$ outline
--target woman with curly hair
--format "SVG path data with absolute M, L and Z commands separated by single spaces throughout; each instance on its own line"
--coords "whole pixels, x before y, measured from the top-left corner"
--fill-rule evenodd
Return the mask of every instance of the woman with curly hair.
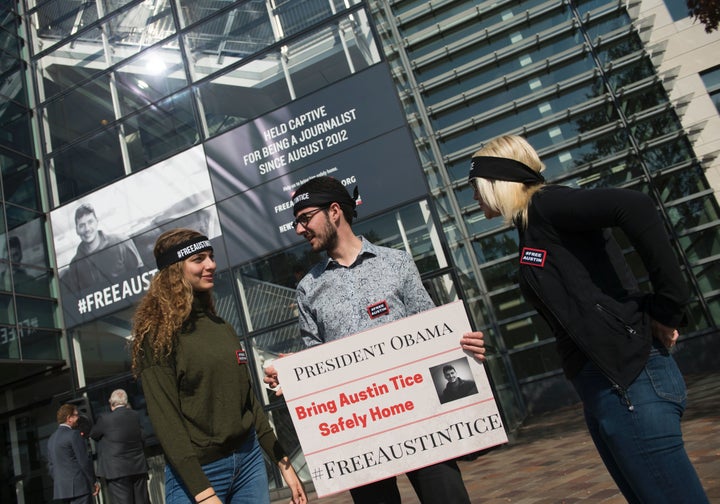
M 270 503 L 268 481 L 261 449 L 277 464 L 292 493 L 291 503 L 298 504 L 308 502 L 303 487 L 285 452 L 279 443 L 252 389 L 246 354 L 233 328 L 216 315 L 212 296 L 213 278 L 216 267 L 211 244 L 208 238 L 191 229 L 173 229 L 160 235 L 153 248 L 158 270 L 137 309 L 133 322 L 132 366 L 135 376 L 141 378 L 150 418 L 166 457 L 165 482 L 166 504 Z

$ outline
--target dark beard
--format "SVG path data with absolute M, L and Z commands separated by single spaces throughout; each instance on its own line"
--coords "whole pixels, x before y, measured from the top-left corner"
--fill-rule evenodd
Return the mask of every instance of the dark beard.
M 334 249 L 337 245 L 338 241 L 338 237 L 337 230 L 327 219 L 323 230 L 324 235 L 322 241 L 318 245 L 316 251 L 328 251 Z

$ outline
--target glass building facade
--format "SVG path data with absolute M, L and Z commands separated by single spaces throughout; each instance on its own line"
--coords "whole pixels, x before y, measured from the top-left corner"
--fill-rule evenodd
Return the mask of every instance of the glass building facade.
M 206 144 L 278 109 L 383 65 L 387 66 L 427 184 L 427 196 L 360 219 L 353 228 L 376 243 L 410 251 L 436 304 L 463 299 L 474 326 L 487 334 L 490 355 L 487 367 L 508 430 L 516 429 L 527 416 L 577 401 L 562 373 L 551 333 L 520 294 L 517 282 L 517 237 L 514 229 L 484 219 L 466 183 L 470 156 L 486 141 L 503 133 L 522 134 L 541 153 L 549 181 L 579 187 L 627 187 L 650 194 L 665 222 L 693 296 L 677 359 L 687 373 L 711 366 L 718 349 L 714 339 L 720 319 L 720 221 L 716 195 L 705 174 L 707 159 L 699 159 L 693 148 L 693 133 L 681 123 L 681 105 L 672 101 L 645 42 L 642 26 L 626 3 L 609 1 L 349 0 L 22 0 L 0 2 L 0 197 L 0 365 L 1 503 L 50 502 L 53 490 L 45 459 L 47 438 L 55 430 L 55 412 L 62 402 L 75 401 L 89 420 L 106 411 L 109 393 L 120 386 L 128 391 L 134 408 L 145 412 L 141 385 L 131 377 L 128 347 L 133 306 L 124 306 L 84 323 L 69 323 L 61 293 L 61 250 L 73 250 L 53 232 L 56 212 L 98 194 L 110 194 L 151 172 L 163 174 L 154 191 L 183 182 L 184 171 L 172 162 L 206 149 Z M 236 328 L 255 368 L 257 391 L 304 481 L 311 479 L 284 403 L 261 388 L 262 359 L 301 348 L 293 303 L 296 281 L 318 258 L 303 242 L 220 269 L 215 288 L 219 313 Z M 162 454 L 145 414 L 153 502 L 162 502 Z M 645 285 L 648 277 L 631 246 L 618 234 L 632 265 Z M 156 218 L 136 236 L 152 236 L 167 223 Z M 283 487 L 279 472 L 268 463 L 272 489 Z M 178 210 L 169 224 L 186 224 L 187 211 Z M 216 190 L 207 208 L 223 203 Z

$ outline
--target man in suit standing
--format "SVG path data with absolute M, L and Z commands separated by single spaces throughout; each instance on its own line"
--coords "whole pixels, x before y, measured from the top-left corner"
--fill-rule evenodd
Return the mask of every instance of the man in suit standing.
M 51 435 L 48 441 L 48 468 L 53 481 L 53 498 L 67 504 L 92 504 L 94 496 L 98 494 L 100 487 L 96 480 L 86 441 L 77 429 L 79 414 L 77 407 L 71 404 L 62 404 L 57 413 L 58 429 Z
M 129 408 L 127 394 L 122 388 L 112 392 L 109 401 L 111 412 L 101 416 L 91 430 L 90 437 L 99 442 L 98 459 L 98 474 L 106 479 L 110 504 L 149 504 L 150 500 L 147 486 L 148 478 L 148 466 L 144 453 L 144 446 L 140 418 L 137 412 Z

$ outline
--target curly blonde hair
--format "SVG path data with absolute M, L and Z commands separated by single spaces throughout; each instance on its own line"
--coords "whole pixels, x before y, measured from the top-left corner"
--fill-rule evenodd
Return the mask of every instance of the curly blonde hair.
M 191 313 L 194 297 L 198 298 L 206 311 L 215 314 L 213 299 L 210 291 L 196 293 L 184 275 L 183 260 L 158 271 L 152 279 L 147 293 L 140 302 L 133 318 L 132 334 L 133 338 L 131 353 L 133 374 L 137 377 L 142 370 L 145 350 L 149 349 L 152 361 L 161 362 L 167 359 L 172 355 L 177 336 Z M 178 228 L 163 232 L 156 241 L 153 252 L 156 258 L 171 248 L 185 241 L 202 237 L 201 233 L 190 229 Z
M 516 182 L 476 178 L 474 181 L 475 187 L 485 205 L 501 214 L 507 223 L 513 222 L 519 227 L 525 228 L 527 224 L 528 209 L 533 194 L 543 188 L 545 184 L 529 186 Z M 520 162 L 539 173 L 543 171 L 545 167 L 534 148 L 522 137 L 514 135 L 505 135 L 492 139 L 472 156 L 488 156 L 512 159 Z

